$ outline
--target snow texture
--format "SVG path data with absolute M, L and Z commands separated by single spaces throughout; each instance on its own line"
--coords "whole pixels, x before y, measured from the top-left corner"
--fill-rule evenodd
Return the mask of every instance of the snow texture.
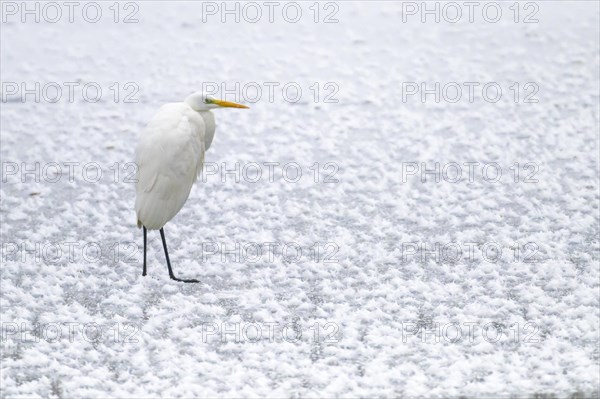
M 599 395 L 599 3 L 534 1 L 537 11 L 519 2 L 519 23 L 513 22 L 512 2 L 502 3 L 503 16 L 497 24 L 483 20 L 480 5 L 471 24 L 465 7 L 458 23 L 403 13 L 403 2 L 320 2 L 319 23 L 314 23 L 313 2 L 299 3 L 304 14 L 296 24 L 283 20 L 280 5 L 271 24 L 263 3 L 261 22 L 221 20 L 220 13 L 203 21 L 202 2 L 135 2 L 137 23 L 121 22 L 133 9 L 120 2 L 119 23 L 113 22 L 112 2 L 100 2 L 103 13 L 98 24 L 83 21 L 79 5 L 70 24 L 66 6 L 56 24 L 3 14 L 1 45 L 2 266 L 1 271 L 2 342 L 1 397 L 39 397 L 507 397 Z M 142 239 L 133 210 L 135 190 L 130 178 L 137 136 L 161 104 L 182 100 L 207 82 L 259 83 L 264 95 L 247 110 L 216 110 L 217 132 L 206 159 L 205 171 L 260 164 L 263 177 L 252 183 L 250 166 L 238 183 L 233 173 L 200 177 L 183 209 L 165 228 L 175 275 L 202 280 L 199 285 L 169 281 L 158 232 L 149 232 L 148 276 L 141 277 Z M 418 94 L 403 99 L 408 83 L 459 82 L 464 96 L 455 103 L 429 95 L 423 103 Z M 29 95 L 23 101 L 6 82 L 62 85 L 62 97 L 55 103 Z M 255 259 L 235 247 L 271 241 L 281 245 Z M 84 101 L 80 88 L 91 81 L 103 88 L 100 101 Z M 282 98 L 281 86 L 296 81 L 303 91 L 295 104 Z M 502 87 L 502 98 L 494 103 L 482 97 L 481 88 L 491 81 Z M 294 161 L 302 168 L 302 178 L 294 183 L 295 169 L 282 178 L 282 166 Z M 281 252 L 284 244 L 301 246 L 301 259 Z M 503 173 L 498 182 L 483 179 L 483 167 L 492 164 L 485 172 L 493 178 L 498 165 Z M 462 256 L 439 256 L 435 249 L 445 245 Z M 64 82 L 79 82 L 71 103 Z M 463 82 L 478 82 L 472 103 Z M 279 82 L 271 102 L 265 82 Z M 462 166 L 462 179 L 453 183 L 455 163 Z M 266 162 L 279 162 L 270 181 Z M 467 162 L 479 162 L 469 182 Z M 335 91 L 335 82 L 337 103 L 324 102 L 324 96 Z M 533 11 L 539 23 L 522 23 Z M 337 23 L 321 22 L 334 11 Z M 515 103 L 513 85 L 518 82 L 520 98 Z M 432 173 L 421 176 L 421 161 Z M 316 81 L 320 86 L 320 99 L 314 99 Z M 103 172 L 96 182 L 94 164 Z M 124 102 L 130 92 L 137 103 Z

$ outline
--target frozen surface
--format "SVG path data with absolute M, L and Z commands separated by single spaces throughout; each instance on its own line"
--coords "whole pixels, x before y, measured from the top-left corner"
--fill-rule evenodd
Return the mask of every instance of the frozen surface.
M 15 16 L 1 24 L 1 82 L 82 82 L 96 82 L 104 89 L 101 102 L 87 103 L 76 89 L 74 102 L 8 98 L 1 103 L 2 333 L 1 397 L 92 397 L 257 396 L 284 397 L 507 396 L 599 394 L 599 195 L 598 191 L 599 17 L 598 2 L 538 2 L 537 24 L 514 23 L 506 2 L 502 20 L 494 25 L 477 16 L 475 23 L 420 22 L 418 14 L 402 24 L 402 3 L 338 2 L 337 24 L 313 23 L 310 3 L 301 3 L 304 14 L 300 22 L 221 23 L 218 16 L 203 22 L 200 2 L 140 2 L 135 24 L 113 23 L 109 3 L 101 3 L 106 17 L 95 25 L 81 20 L 22 24 Z M 162 103 L 180 100 L 206 83 L 297 82 L 303 89 L 302 99 L 293 105 L 277 95 L 271 103 L 266 95 L 249 110 L 217 110 L 217 134 L 205 161 L 235 165 L 298 162 L 304 175 L 296 184 L 282 179 L 280 166 L 273 181 L 209 177 L 195 187 L 185 207 L 165 228 L 176 275 L 199 278 L 202 284 L 188 285 L 169 281 L 158 232 L 149 232 L 149 276 L 141 278 L 141 231 L 135 227 L 134 185 L 127 181 L 139 131 Z M 497 82 L 504 91 L 500 101 L 491 104 L 478 95 L 474 102 L 402 100 L 402 83 Z M 250 243 L 296 243 L 306 250 L 333 242 L 324 252 L 337 263 L 307 256 L 293 262 L 278 253 L 255 261 L 202 255 L 208 241 L 229 248 Z M 433 164 L 498 163 L 504 175 L 496 184 L 482 179 L 480 165 L 472 182 L 406 175 L 408 162 Z M 337 103 L 314 102 L 310 87 L 316 82 L 338 84 Z M 435 259 L 430 250 L 437 244 L 455 243 L 465 251 L 459 260 Z M 83 179 L 83 166 L 95 162 L 104 172 L 98 183 Z M 538 84 L 537 103 L 523 103 L 526 82 Z M 39 162 L 41 179 L 8 171 L 14 166 L 32 168 Z M 136 83 L 138 103 L 124 103 L 126 82 Z M 242 329 L 241 336 L 207 334 L 207 330 L 226 327 Z M 324 183 L 327 162 L 337 165 L 337 183 Z M 81 333 L 92 322 L 105 328 L 102 337 Z M 502 249 L 493 262 L 481 256 L 483 247 Z M 520 101 L 516 105 L 510 85 L 520 82 Z M 54 183 L 56 167 L 42 168 L 53 161 L 61 167 L 62 178 Z M 121 89 L 118 103 L 109 88 L 117 81 Z M 321 168 L 317 183 L 310 167 L 317 161 Z M 67 323 L 80 323 L 69 340 Z M 67 177 L 69 162 L 75 162 L 73 182 Z M 54 340 L 54 326 L 62 326 L 62 338 Z M 261 326 L 263 337 L 254 340 L 255 325 Z M 411 256 L 412 244 L 427 246 Z M 461 337 L 450 326 L 460 325 Z

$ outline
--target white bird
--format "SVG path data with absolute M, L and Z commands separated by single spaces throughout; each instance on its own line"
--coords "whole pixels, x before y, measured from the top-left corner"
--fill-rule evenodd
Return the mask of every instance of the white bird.
M 156 113 L 140 136 L 136 152 L 137 175 L 135 208 L 137 215 L 137 226 L 143 228 L 144 251 L 143 276 L 146 276 L 146 247 L 147 229 L 160 231 L 170 279 L 186 282 L 199 282 L 194 279 L 177 279 L 173 273 L 170 262 L 163 227 L 169 221 L 181 210 L 189 195 L 192 187 L 203 167 L 205 152 L 211 145 L 216 128 L 214 116 L 209 110 L 223 107 L 240 108 L 249 108 L 243 105 L 217 99 L 201 92 L 197 92 L 187 97 L 184 102 L 164 104 Z

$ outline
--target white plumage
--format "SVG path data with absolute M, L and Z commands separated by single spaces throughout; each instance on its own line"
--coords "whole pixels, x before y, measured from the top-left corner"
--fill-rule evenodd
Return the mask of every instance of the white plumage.
M 136 160 L 138 171 L 136 190 L 136 210 L 138 222 L 138 227 L 144 226 L 151 230 L 160 229 L 180 211 L 189 196 L 192 186 L 202 169 L 205 151 L 208 147 L 205 142 L 206 132 L 206 125 L 202 116 L 185 103 L 165 104 L 152 119 L 141 136 L 136 153 Z M 205 114 L 212 115 L 209 110 Z
M 136 151 L 137 176 L 135 205 L 138 227 L 143 227 L 144 249 L 144 263 L 142 275 L 146 276 L 146 240 L 147 230 L 160 230 L 170 278 L 178 281 L 189 282 L 199 282 L 193 279 L 177 279 L 171 268 L 163 226 L 179 212 L 189 196 L 192 187 L 203 167 L 205 152 L 211 145 L 215 131 L 215 121 L 210 109 L 221 107 L 248 108 L 239 104 L 215 99 L 198 91 L 187 97 L 184 102 L 166 104 L 159 109 L 142 133 Z
M 161 107 L 141 134 L 136 152 L 137 175 L 136 194 L 136 208 L 138 228 L 143 226 L 151 230 L 160 229 L 179 212 L 190 194 L 191 188 L 203 166 L 205 152 L 211 145 L 216 127 L 214 117 L 210 109 L 221 107 L 248 108 L 239 104 L 215 99 L 199 92 L 188 96 L 184 102 L 167 104 Z

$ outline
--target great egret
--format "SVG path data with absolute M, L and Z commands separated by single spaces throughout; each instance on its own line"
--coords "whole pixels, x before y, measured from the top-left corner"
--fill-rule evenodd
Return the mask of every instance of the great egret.
M 151 120 L 141 135 L 136 152 L 137 174 L 135 210 L 137 215 L 137 226 L 143 228 L 144 254 L 142 277 L 146 275 L 146 253 L 147 229 L 160 231 L 170 278 L 177 281 L 188 282 L 200 282 L 194 279 L 182 279 L 176 278 L 171 267 L 163 227 L 170 220 L 180 211 L 188 197 L 192 186 L 203 167 L 205 152 L 211 145 L 215 131 L 215 121 L 211 109 L 227 107 L 236 108 L 249 108 L 243 105 L 216 99 L 200 91 L 188 96 L 184 102 L 164 104 Z

